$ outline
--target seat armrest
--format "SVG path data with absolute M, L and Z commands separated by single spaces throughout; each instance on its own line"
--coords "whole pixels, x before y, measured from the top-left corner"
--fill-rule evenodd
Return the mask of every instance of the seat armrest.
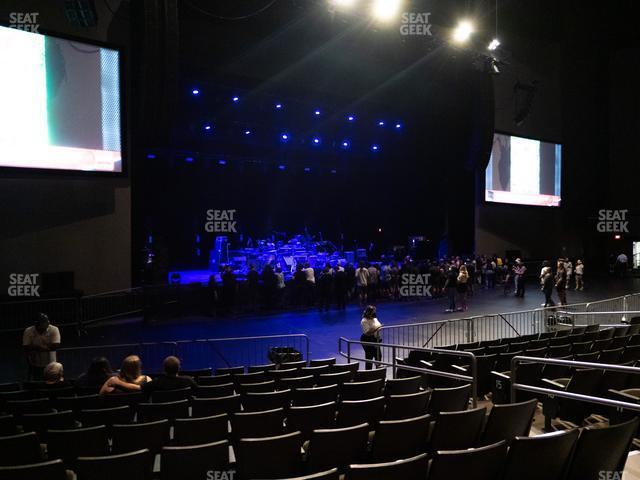
M 502 379 L 510 380 L 510 376 L 505 374 L 505 373 L 495 371 L 491 371 L 490 373 Z
M 460 366 L 452 364 L 451 366 L 452 368 L 460 371 L 464 373 L 467 373 L 468 371 L 468 369 L 462 366 Z
M 626 399 L 632 402 L 637 403 L 640 401 L 640 398 L 637 397 L 633 395 L 626 393 L 622 391 L 611 389 L 609 389 L 608 392 L 624 399 Z
M 565 385 L 549 379 L 544 378 L 541 380 L 545 386 L 546 386 L 559 390 L 563 390 L 565 389 Z
M 428 368 L 432 369 L 435 366 L 432 363 L 428 362 L 425 360 L 420 360 L 420 363 Z

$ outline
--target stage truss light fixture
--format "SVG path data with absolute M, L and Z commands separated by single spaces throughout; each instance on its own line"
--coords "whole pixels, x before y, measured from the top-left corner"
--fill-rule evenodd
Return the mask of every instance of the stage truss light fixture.
M 236 103 L 239 101 L 239 97 L 238 96 L 234 96 L 233 98 L 232 96 L 232 100 L 235 104 Z
M 194 88 L 191 92 L 193 96 L 198 96 L 200 93 L 199 89 Z
M 464 43 L 468 41 L 474 31 L 474 27 L 472 22 L 468 20 L 461 20 L 456 27 L 453 32 L 453 38 L 454 42 L 459 43 Z

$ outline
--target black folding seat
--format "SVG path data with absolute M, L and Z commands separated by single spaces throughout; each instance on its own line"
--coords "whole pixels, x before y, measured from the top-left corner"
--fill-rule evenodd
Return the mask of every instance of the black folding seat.
M 21 388 L 20 383 L 16 382 L 9 382 L 5 383 L 0 383 L 0 392 L 10 392 L 19 391 Z
M 4 466 L 9 465 L 19 465 L 42 462 L 44 459 L 43 453 L 37 436 L 34 431 L 15 435 L 0 437 L 0 465 Z
M 353 376 L 359 368 L 359 362 L 352 362 L 346 363 L 341 364 L 337 363 L 331 365 L 331 373 L 350 372 Z
M 126 405 L 130 406 L 134 408 L 140 403 L 146 401 L 146 396 L 141 392 L 135 392 L 131 393 L 114 393 L 106 395 L 103 395 L 104 403 L 104 408 L 109 408 Z
M 298 360 L 300 361 L 296 361 L 284 362 L 280 364 L 280 369 L 293 369 L 291 368 L 298 369 L 307 366 L 307 362 L 304 360 Z
M 497 372 L 493 371 L 492 375 L 494 387 L 492 390 L 493 395 L 492 400 L 494 404 L 507 404 L 511 402 L 510 394 L 511 388 L 511 372 Z M 543 369 L 543 364 L 530 362 L 527 362 L 518 364 L 516 372 L 516 382 L 523 385 L 528 385 L 539 386 Z M 518 390 L 516 393 L 516 402 L 522 402 L 536 398 L 534 393 Z
M 153 460 L 152 454 L 146 449 L 108 456 L 78 457 L 75 473 L 77 474 L 77 480 L 113 480 L 115 471 L 117 475 L 118 480 L 151 480 L 152 476 Z
M 640 323 L 635 323 L 637 324 L 630 324 L 628 329 L 626 335 L 630 337 L 639 333 L 640 333 Z
M 64 460 L 66 466 L 72 469 L 74 468 L 78 457 L 85 456 L 96 456 L 107 455 L 109 451 L 107 427 L 103 425 L 90 427 L 67 430 L 49 430 L 47 433 L 47 454 L 50 459 L 60 458 Z
M 573 343 L 572 350 L 571 352 L 574 356 L 578 354 L 584 354 L 590 352 L 592 342 L 575 342 L 577 343 Z
M 385 397 L 381 396 L 373 399 L 354 401 L 342 401 L 338 407 L 337 423 L 338 427 L 345 427 L 368 423 L 373 431 L 378 421 L 382 420 L 384 415 Z
M 186 370 L 181 370 L 179 375 L 192 377 L 194 378 L 201 377 L 208 377 L 212 376 L 212 368 L 210 367 L 205 367 L 205 368 Z
M 309 362 L 309 367 L 326 366 L 331 366 L 335 364 L 336 364 L 336 358 L 332 357 L 331 358 L 319 359 L 311 359 Z
M 386 397 L 385 420 L 399 420 L 421 416 L 427 412 L 427 406 L 431 392 L 427 391 L 404 395 L 393 395 Z
M 540 358 L 544 358 L 546 355 L 547 351 L 547 347 L 539 347 L 541 348 L 532 349 L 530 348 L 526 350 L 523 354 L 523 356 L 533 357 Z
M 428 465 L 428 459 L 426 454 L 422 454 L 414 457 L 384 463 L 368 464 L 353 464 L 349 466 L 346 477 L 347 480 L 389 480 L 393 479 L 412 480 L 424 480 Z
M 13 415 L 0 415 L 0 436 L 9 436 L 14 435 L 18 433 L 16 420 Z
M 245 384 L 235 384 L 235 390 L 241 394 L 252 393 L 259 393 L 274 392 L 276 388 L 276 381 L 272 380 L 259 383 Z
M 276 365 L 272 363 L 270 364 L 259 365 L 249 366 L 247 368 L 247 373 L 265 372 L 276 369 Z
M 208 386 L 221 385 L 231 383 L 233 383 L 233 379 L 231 374 L 225 374 L 221 375 L 197 377 L 194 379 L 197 384 L 201 386 Z
M 591 343 L 597 340 L 599 335 L 599 333 L 596 329 L 595 331 L 588 331 L 584 333 L 582 342 L 589 342 Z
M 613 328 L 604 328 L 599 331 L 598 340 L 605 339 L 612 339 L 616 330 Z
M 51 413 L 53 410 L 51 401 L 47 398 L 38 398 L 40 399 L 24 400 L 7 400 L 5 408 L 6 412 L 11 414 L 16 417 L 20 417 L 25 414 L 34 414 Z
M 431 418 L 428 414 L 423 416 L 401 420 L 394 420 L 380 421 L 376 428 L 372 444 L 371 457 L 371 461 L 376 463 L 396 460 L 411 457 L 426 452 L 428 438 L 429 434 Z
M 521 351 L 512 352 L 502 353 L 497 355 L 495 367 L 495 371 L 502 372 L 511 370 L 511 360 L 516 356 L 521 356 L 525 354 Z
M 500 344 L 500 339 L 495 339 L 491 340 L 483 340 L 479 342 L 479 347 L 486 347 L 498 345 Z
M 162 403 L 140 403 L 137 407 L 137 422 L 152 422 L 158 420 L 167 419 L 171 421 L 175 420 L 177 418 L 185 418 L 189 416 L 189 400 L 180 400 L 178 401 L 174 401 Z
M 160 480 L 201 480 L 210 478 L 210 472 L 220 472 L 229 470 L 229 444 L 227 440 L 220 441 L 206 444 L 187 446 L 175 446 L 163 447 L 160 457 L 161 466 L 160 473 Z
M 36 390 L 35 393 L 39 398 L 49 398 L 53 403 L 59 397 L 63 396 L 64 397 L 75 395 L 75 389 L 72 385 L 67 387 L 51 388 L 40 390 Z
M 531 426 L 537 405 L 537 400 L 533 399 L 525 402 L 500 405 L 494 405 L 490 412 L 483 432 L 479 444 L 481 446 L 489 445 L 504 440 L 509 444 L 516 436 L 528 436 Z
M 587 325 L 585 329 L 585 333 L 598 332 L 600 328 L 600 324 L 590 324 L 592 325 Z
M 561 337 L 557 337 L 550 339 L 549 340 L 548 346 L 551 347 L 557 347 L 559 346 L 570 345 L 569 339 L 568 336 L 563 336 Z
M 573 344 L 575 343 L 579 343 L 583 341 L 584 334 L 583 333 L 579 333 L 577 334 L 572 332 L 572 333 L 566 337 L 567 339 L 567 343 Z
M 640 334 L 634 334 L 636 335 L 632 335 L 627 345 L 629 346 L 633 346 L 640 345 Z
M 275 392 L 255 393 L 247 393 L 241 397 L 241 401 L 244 411 L 253 412 L 265 411 L 280 408 L 287 410 L 291 403 L 291 390 L 280 390 Z
M 576 361 L 586 362 L 597 363 L 600 352 L 590 352 L 588 353 L 576 354 L 573 359 Z
M 238 474 L 241 479 L 254 479 L 285 478 L 294 477 L 300 473 L 301 467 L 301 448 L 303 441 L 300 431 L 272 437 L 262 438 L 244 438 L 239 441 L 236 457 Z
M 363 370 L 359 370 L 355 372 L 355 376 L 353 380 L 355 382 L 362 382 L 376 380 L 386 380 L 387 370 L 383 368 L 377 368 L 379 369 Z
M 336 422 L 336 412 L 337 406 L 335 402 L 330 402 L 322 405 L 302 406 L 291 407 L 287 415 L 286 422 L 286 429 L 290 432 L 300 431 L 305 441 L 311 437 L 312 431 L 318 429 L 328 429 L 335 428 Z
M 176 446 L 185 446 L 205 444 L 226 440 L 229 436 L 228 427 L 228 416 L 226 413 L 207 417 L 175 419 L 173 436 Z
M 543 378 L 543 384 L 548 388 L 553 388 L 571 393 L 595 396 L 598 392 L 599 387 L 602 377 L 602 370 L 592 369 L 578 369 L 573 372 L 570 378 L 549 379 Z M 579 425 L 581 424 L 583 419 L 589 416 L 594 410 L 594 404 L 585 402 L 581 402 L 564 398 L 548 396 L 543 400 L 546 424 L 549 428 L 551 418 L 559 417 Z
M 95 395 L 99 394 L 101 387 L 102 386 L 80 386 L 76 385 L 75 387 L 75 391 L 77 396 L 84 396 Z
M 618 362 L 621 358 L 624 350 L 621 346 L 620 348 L 604 350 L 600 352 L 598 359 L 598 363 L 609 363 L 613 364 Z
M 547 350 L 546 357 L 549 358 L 559 358 L 571 355 L 572 348 L 572 344 L 565 344 L 562 345 L 549 346 Z
M 509 344 L 509 347 L 508 352 L 522 352 L 529 348 L 530 342 L 513 342 Z
M 163 403 L 174 402 L 182 400 L 188 400 L 193 394 L 193 390 L 189 387 L 177 389 L 169 390 L 160 390 L 154 391 L 151 395 L 150 401 L 153 403 Z
M 170 424 L 168 420 L 159 420 L 154 422 L 119 425 L 112 426 L 112 447 L 113 453 L 123 453 L 146 449 L 154 453 L 158 453 L 162 447 L 168 444 Z
M 440 450 L 455 450 L 476 447 L 485 422 L 486 411 L 486 407 L 458 412 L 442 412 L 437 418 L 431 436 L 429 443 L 429 451 L 434 452 Z
M 328 385 L 312 388 L 299 388 L 292 392 L 292 402 L 294 406 L 300 406 L 317 405 L 336 401 L 338 394 L 338 385 Z
M 640 418 L 637 417 L 627 422 L 603 428 L 585 427 L 580 434 L 566 480 L 580 480 L 596 478 L 603 472 L 617 473 L 617 478 L 622 478 L 622 475 L 631 443 L 640 423 Z
M 571 330 L 570 335 L 584 334 L 587 330 L 587 326 L 583 326 L 573 326 Z
M 271 410 L 258 412 L 240 412 L 234 413 L 230 416 L 232 432 L 232 438 L 236 441 L 242 438 L 260 438 L 277 436 L 283 433 L 284 427 L 285 411 L 281 408 Z
M 457 350 L 467 351 L 468 350 L 476 349 L 480 346 L 480 342 L 468 342 L 470 343 L 466 343 L 458 344 L 456 347 Z
M 0 467 L 0 479 L 5 480 L 67 480 L 66 470 L 61 459 L 56 459 L 49 461 L 25 465 L 9 466 Z
M 92 409 L 81 410 L 79 414 L 80 423 L 85 427 L 103 425 L 105 425 L 109 427 L 115 424 L 125 424 L 133 421 L 134 412 L 130 406 L 125 405 L 123 406 L 110 408 Z
M 318 376 L 317 383 L 318 386 L 337 385 L 341 385 L 352 380 L 354 373 L 350 371 L 345 371 L 341 372 L 338 372 L 326 374 L 321 374 Z
M 77 396 L 65 397 L 58 397 L 54 402 L 54 406 L 57 411 L 71 410 L 76 414 L 85 409 L 95 409 L 100 408 L 104 405 L 102 396 L 97 394 L 92 395 Z
M 607 348 L 608 350 L 613 349 L 621 348 L 622 347 L 626 347 L 631 337 L 627 336 L 618 336 L 613 338 Z
M 536 340 L 533 340 L 529 342 L 528 350 L 533 350 L 541 348 L 546 348 L 548 345 L 548 339 L 544 338 Z
M 284 378 L 276 382 L 276 388 L 279 390 L 294 390 L 298 388 L 311 388 L 315 386 L 316 381 L 314 375 L 303 376 L 290 378 Z
M 492 345 L 487 347 L 486 350 L 486 354 L 490 355 L 495 354 L 505 353 L 507 352 L 509 348 L 509 344 L 501 344 L 499 345 Z
M 199 398 L 218 398 L 223 397 L 230 396 L 234 394 L 234 383 L 229 383 L 225 384 L 206 386 L 197 386 L 193 392 L 193 396 Z
M 320 374 L 329 373 L 330 371 L 330 365 L 321 365 L 319 366 L 302 367 L 299 371 L 300 375 L 304 377 L 311 375 L 317 382 L 317 379 Z
M 579 434 L 578 428 L 573 430 L 559 431 L 531 437 L 516 437 L 511 443 L 507 457 L 503 480 L 563 480 L 574 448 Z
M 330 429 L 317 429 L 312 432 L 307 454 L 308 468 L 310 472 L 318 472 L 327 470 L 331 468 L 337 468 L 341 471 L 345 471 L 348 465 L 354 463 L 363 463 L 366 459 L 369 434 L 369 426 L 364 423 L 344 428 Z
M 505 460 L 507 453 L 507 447 L 506 442 L 501 442 L 496 444 L 474 449 L 447 451 L 438 451 L 435 455 L 429 473 L 428 480 L 450 480 L 454 479 L 475 480 L 495 480 L 499 479 L 503 469 Z
M 236 367 L 226 367 L 216 368 L 215 372 L 215 376 L 228 375 L 226 374 L 234 375 L 243 374 L 246 367 L 242 366 L 238 366 Z
M 614 328 L 613 337 L 619 337 L 626 336 L 629 329 L 629 325 L 620 325 L 615 327 Z
M 229 414 L 240 411 L 241 409 L 241 395 L 231 395 L 231 396 L 216 398 L 204 398 L 206 399 L 194 398 L 191 401 L 192 413 L 192 417 L 206 417 L 224 413 Z
M 540 333 L 538 339 L 541 340 L 547 340 L 556 336 L 556 332 L 552 331 L 550 332 L 544 332 Z
M 299 369 L 295 368 L 288 368 L 290 369 L 276 370 L 271 370 L 265 373 L 269 376 L 269 379 L 273 380 L 277 383 L 281 380 L 285 378 L 294 378 L 299 377 Z
M 571 331 L 570 329 L 562 329 L 564 330 L 560 330 L 556 331 L 556 333 L 555 338 L 562 337 L 568 337 L 566 336 L 570 335 Z
M 422 379 L 419 375 L 400 379 L 387 379 L 385 386 L 385 395 L 404 395 L 419 392 L 422 383 Z
M 382 393 L 384 385 L 384 380 L 378 379 L 379 380 L 374 380 L 362 382 L 351 382 L 343 384 L 341 390 L 341 395 L 340 393 L 341 400 L 364 400 L 379 397 Z
M 72 411 L 65 411 L 61 412 L 55 412 L 40 414 L 26 414 L 22 416 L 21 421 L 24 432 L 35 431 L 38 435 L 39 439 L 45 443 L 47 439 L 47 430 L 52 429 L 71 429 L 76 427 L 75 417 Z
M 599 352 L 603 350 L 606 350 L 610 344 L 611 344 L 612 340 L 611 338 L 604 338 L 606 339 L 601 339 L 595 340 L 592 344 L 591 348 L 591 352 Z
M 545 364 L 543 368 L 541 377 L 550 379 L 563 378 L 569 377 L 571 374 L 571 368 L 567 366 L 561 365 Z M 560 360 L 572 360 L 572 358 L 569 354 L 568 356 L 557 358 Z
M 432 391 L 426 412 L 435 416 L 442 412 L 462 411 L 467 409 L 471 395 L 471 385 L 468 384 L 457 387 L 449 388 L 437 388 Z
M 234 385 L 252 384 L 262 383 L 273 379 L 270 372 L 259 371 L 259 372 L 250 373 L 246 373 L 236 374 L 232 375 Z
M 619 363 L 624 364 L 630 362 L 634 362 L 640 360 L 640 345 L 628 345 L 624 350 L 623 354 L 619 360 Z

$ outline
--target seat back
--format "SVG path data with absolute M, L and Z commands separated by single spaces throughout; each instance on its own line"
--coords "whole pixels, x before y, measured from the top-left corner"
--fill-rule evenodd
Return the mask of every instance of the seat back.
M 125 453 L 144 449 L 148 449 L 151 453 L 158 453 L 162 447 L 168 443 L 169 439 L 169 430 L 170 426 L 169 421 L 165 419 L 152 422 L 121 425 L 114 425 L 112 428 L 112 439 L 113 437 L 112 449 L 114 453 Z
M 342 386 L 340 395 L 342 400 L 364 400 L 379 397 L 382 393 L 384 382 L 382 379 L 377 379 L 363 382 L 354 382 L 344 383 Z
M 422 382 L 422 376 L 413 376 L 411 377 L 396 379 L 387 379 L 385 387 L 385 395 L 401 395 L 415 393 L 419 392 Z
M 120 480 L 150 480 L 152 476 L 153 458 L 149 450 L 143 449 L 136 451 L 106 456 L 84 457 L 79 457 L 77 461 L 76 472 L 78 480 L 110 480 L 114 478 L 114 472 L 118 472 L 116 477 Z
M 134 392 L 132 393 L 112 393 L 107 395 L 103 395 L 104 406 L 108 408 L 126 405 L 131 406 L 133 409 L 138 404 L 145 401 L 145 397 L 142 392 Z
M 47 452 L 49 458 L 60 458 L 64 460 L 66 466 L 74 466 L 78 457 L 83 456 L 96 456 L 107 455 L 109 451 L 107 427 L 103 425 L 101 426 L 88 427 L 69 430 L 49 430 L 47 437 Z
M 421 454 L 414 457 L 384 463 L 368 464 L 354 464 L 349 466 L 346 478 L 350 480 L 392 479 L 413 480 L 424 480 L 426 472 L 428 468 L 428 459 L 426 454 Z
M 600 352 L 598 359 L 598 363 L 617 363 L 622 356 L 624 348 L 620 347 L 620 348 L 604 350 Z
M 300 375 L 305 376 L 312 375 L 316 381 L 320 374 L 330 373 L 330 365 L 320 365 L 316 366 L 302 367 L 299 371 Z
M 195 378 L 203 376 L 208 377 L 212 376 L 212 368 L 210 367 L 204 367 L 204 368 L 188 370 L 182 370 L 180 371 L 180 375 L 185 376 L 187 376 Z
M 7 400 L 5 406 L 6 412 L 18 417 L 20 417 L 25 414 L 35 414 L 50 413 L 53 411 L 51 401 L 47 398 L 34 398 L 36 399 L 24 400 Z
M 570 465 L 567 480 L 581 480 L 591 478 L 598 478 L 599 472 L 619 472 L 621 479 L 621 473 L 624 468 L 631 443 L 640 423 L 640 418 L 637 417 L 627 422 L 603 428 L 588 427 L 582 430 L 577 442 L 575 453 Z
M 80 421 L 83 427 L 105 425 L 109 427 L 115 424 L 123 424 L 130 423 L 133 419 L 133 411 L 130 406 L 125 405 L 119 407 L 95 409 L 86 409 L 81 410 L 79 415 Z
M 176 419 L 174 426 L 174 440 L 177 446 L 187 446 L 204 444 L 226 440 L 228 436 L 228 414 L 221 414 L 207 417 Z
M 274 392 L 254 393 L 247 393 L 241 397 L 241 402 L 245 412 L 255 412 L 271 410 L 279 408 L 287 410 L 291 403 L 291 390 L 287 389 Z
M 289 378 L 283 378 L 277 382 L 277 389 L 288 389 L 293 390 L 297 388 L 311 388 L 315 385 L 316 381 L 314 375 L 308 375 L 304 376 Z
M 205 386 L 200 385 L 194 390 L 193 395 L 198 398 L 219 398 L 234 395 L 234 383 L 227 383 L 225 384 Z
M 335 364 L 336 364 L 336 358 L 332 357 L 331 358 L 319 359 L 311 359 L 309 362 L 309 367 L 326 366 L 331 366 Z
M 432 391 L 428 405 L 427 412 L 433 415 L 437 415 L 441 412 L 446 412 L 466 410 L 468 408 L 469 400 L 471 396 L 471 385 L 467 384 L 458 387 L 446 388 L 437 388 Z
M 67 480 L 67 477 L 63 462 L 59 459 L 26 465 L 12 466 L 0 466 L 0 479 L 23 480 Z
M 320 429 L 328 429 L 335 428 L 336 422 L 336 411 L 337 407 L 336 402 L 330 402 L 320 405 L 291 407 L 287 415 L 286 426 L 288 432 L 300 431 L 305 441 L 309 439 L 313 430 Z
M 355 373 L 348 371 L 343 371 L 341 372 L 337 372 L 325 374 L 321 374 L 318 376 L 317 383 L 318 386 L 337 385 L 341 385 L 346 382 L 350 382 Z
M 267 381 L 258 383 L 242 384 L 235 384 L 235 390 L 241 394 L 252 393 L 262 393 L 271 392 L 275 391 L 276 387 L 276 381 L 272 380 Z
M 429 480 L 449 480 L 454 479 L 477 480 L 496 480 L 501 473 L 507 452 L 507 447 L 506 442 L 498 442 L 500 443 L 474 449 L 446 451 L 440 451 L 435 454 L 429 473 Z
M 431 419 L 430 415 L 424 415 L 419 417 L 402 420 L 397 420 L 381 421 L 376 428 L 372 446 L 371 458 L 374 463 L 391 461 L 403 458 L 408 458 L 426 452 L 427 443 Z
M 243 374 L 246 367 L 242 366 L 237 366 L 235 367 L 226 367 L 216 368 L 215 372 L 215 376 L 228 375 L 232 375 Z
M 575 342 L 577 343 L 573 343 L 572 349 L 572 353 L 573 355 L 582 354 L 588 353 L 590 351 L 592 342 Z
M 373 399 L 353 401 L 345 401 L 341 402 L 338 408 L 337 425 L 340 427 L 345 427 L 357 425 L 364 423 L 368 423 L 373 430 L 377 422 L 383 418 L 384 412 L 385 398 L 381 396 Z
M 387 397 L 386 399 L 385 420 L 397 420 L 417 417 L 426 413 L 430 394 L 429 390 L 416 393 L 404 395 L 392 395 Z
M 338 385 L 328 385 L 312 388 L 299 388 L 292 392 L 292 402 L 294 406 L 300 406 L 317 405 L 336 401 L 338 394 Z
M 375 380 L 386 380 L 387 372 L 386 368 L 376 368 L 378 369 L 364 370 L 359 370 L 355 372 L 354 382 L 363 382 Z
M 259 371 L 257 372 L 236 374 L 232 375 L 234 384 L 238 385 L 247 384 L 263 383 L 272 379 L 268 372 L 264 371 Z
M 297 476 L 301 467 L 301 457 L 300 450 L 303 442 L 301 432 L 294 432 L 274 437 L 260 438 L 247 438 L 239 440 L 237 452 L 237 468 L 241 478 L 245 479 L 262 478 L 283 478 Z
M 34 431 L 38 434 L 41 441 L 46 441 L 46 431 L 50 429 L 70 429 L 76 427 L 74 415 L 72 411 L 62 411 L 64 412 L 59 412 L 36 414 L 26 414 L 22 416 L 22 420 L 23 432 Z
M 40 443 L 37 436 L 34 432 L 28 432 L 15 435 L 0 437 L 0 466 L 15 465 L 22 465 L 41 462 L 43 459 L 42 451 L 40 447 Z
M 369 433 L 369 426 L 366 424 L 361 424 L 344 428 L 332 429 L 318 429 L 313 431 L 309 445 L 308 454 L 308 462 L 310 471 L 323 471 L 334 467 L 343 472 L 349 464 L 363 462 L 366 458 Z
M 350 372 L 353 376 L 359 368 L 359 362 L 352 362 L 348 363 L 341 364 L 335 363 L 331 366 L 331 373 L 346 372 Z
M 504 439 L 509 445 L 516 436 L 528 436 L 535 412 L 537 402 L 536 398 L 525 402 L 499 405 L 494 405 L 489 415 L 480 443 L 481 446 L 494 444 Z
M 559 431 L 531 437 L 517 437 L 512 441 L 507 458 L 505 470 L 504 480 L 562 480 L 566 473 L 579 433 L 578 429 Z
M 276 365 L 272 363 L 270 364 L 258 365 L 248 366 L 247 371 L 247 373 L 266 372 L 270 370 L 274 370 L 276 367 Z
M 181 400 L 162 403 L 141 403 L 137 406 L 138 418 L 138 422 L 152 422 L 158 420 L 167 419 L 171 421 L 175 420 L 177 418 L 185 418 L 189 416 L 189 400 Z
M 258 412 L 240 412 L 231 414 L 232 437 L 236 440 L 244 438 L 261 438 L 281 435 L 283 433 L 285 413 L 282 408 Z
M 241 407 L 241 399 L 240 395 L 233 395 L 225 397 L 207 399 L 193 398 L 191 402 L 193 417 L 207 417 L 224 413 L 229 414 L 240 411 Z
M 88 395 L 68 397 L 57 397 L 54 403 L 56 410 L 59 411 L 71 410 L 77 414 L 84 409 L 96 409 L 104 407 L 102 396 L 98 394 L 91 394 L 93 395 Z
M 184 388 L 168 390 L 158 390 L 153 392 L 151 396 L 151 402 L 156 403 L 165 403 L 172 402 L 189 399 L 193 393 L 192 389 L 189 387 Z
M 192 446 L 178 446 L 164 447 L 161 452 L 161 465 L 160 480 L 172 480 L 176 479 L 187 480 L 201 480 L 210 478 L 208 472 L 223 471 L 228 470 L 229 462 L 229 444 L 227 440 Z
M 572 346 L 571 344 L 560 344 L 562 345 L 549 346 L 546 354 L 547 358 L 558 358 L 566 356 L 571 354 Z
M 233 379 L 231 374 L 222 374 L 220 375 L 195 377 L 195 381 L 198 385 L 203 386 L 210 386 L 227 384 L 229 383 L 233 383 Z
M 15 417 L 12 415 L 0 415 L 0 437 L 5 436 L 9 436 L 17 434 L 17 425 Z
M 442 412 L 437 418 L 434 426 L 429 445 L 429 451 L 434 452 L 440 450 L 455 450 L 469 448 L 476 446 L 485 423 L 486 407 L 457 412 Z

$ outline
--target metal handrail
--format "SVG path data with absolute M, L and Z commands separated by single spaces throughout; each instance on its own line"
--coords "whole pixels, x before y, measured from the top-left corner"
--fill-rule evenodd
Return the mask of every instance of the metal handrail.
M 549 358 L 532 357 L 522 356 L 516 356 L 511 359 L 511 369 L 510 373 L 511 385 L 510 398 L 512 403 L 516 403 L 516 391 L 519 390 L 535 393 L 541 393 L 553 397 L 565 398 L 632 410 L 636 411 L 640 411 L 640 404 L 575 393 L 530 385 L 516 383 L 517 367 L 519 363 L 536 363 L 565 366 L 579 368 L 603 370 L 640 374 L 640 368 L 620 365 L 566 360 Z
M 403 345 L 367 342 L 340 337 L 338 341 L 338 354 L 347 359 L 348 363 L 353 360 L 387 366 L 393 369 L 394 377 L 397 370 L 400 369 L 420 373 L 424 373 L 442 377 L 470 382 L 472 389 L 472 396 L 473 408 L 477 407 L 477 360 L 475 355 L 470 352 L 418 347 L 408 347 Z M 459 374 L 421 367 L 416 367 L 408 365 L 398 365 L 396 359 L 396 353 L 398 349 L 419 351 L 453 356 L 458 357 L 468 357 L 471 362 L 471 375 Z M 351 345 L 355 345 L 364 346 L 373 346 L 390 348 L 392 352 L 392 363 L 381 360 L 372 360 L 353 356 L 351 352 Z M 347 348 L 345 353 L 342 349 L 343 342 L 346 343 Z

